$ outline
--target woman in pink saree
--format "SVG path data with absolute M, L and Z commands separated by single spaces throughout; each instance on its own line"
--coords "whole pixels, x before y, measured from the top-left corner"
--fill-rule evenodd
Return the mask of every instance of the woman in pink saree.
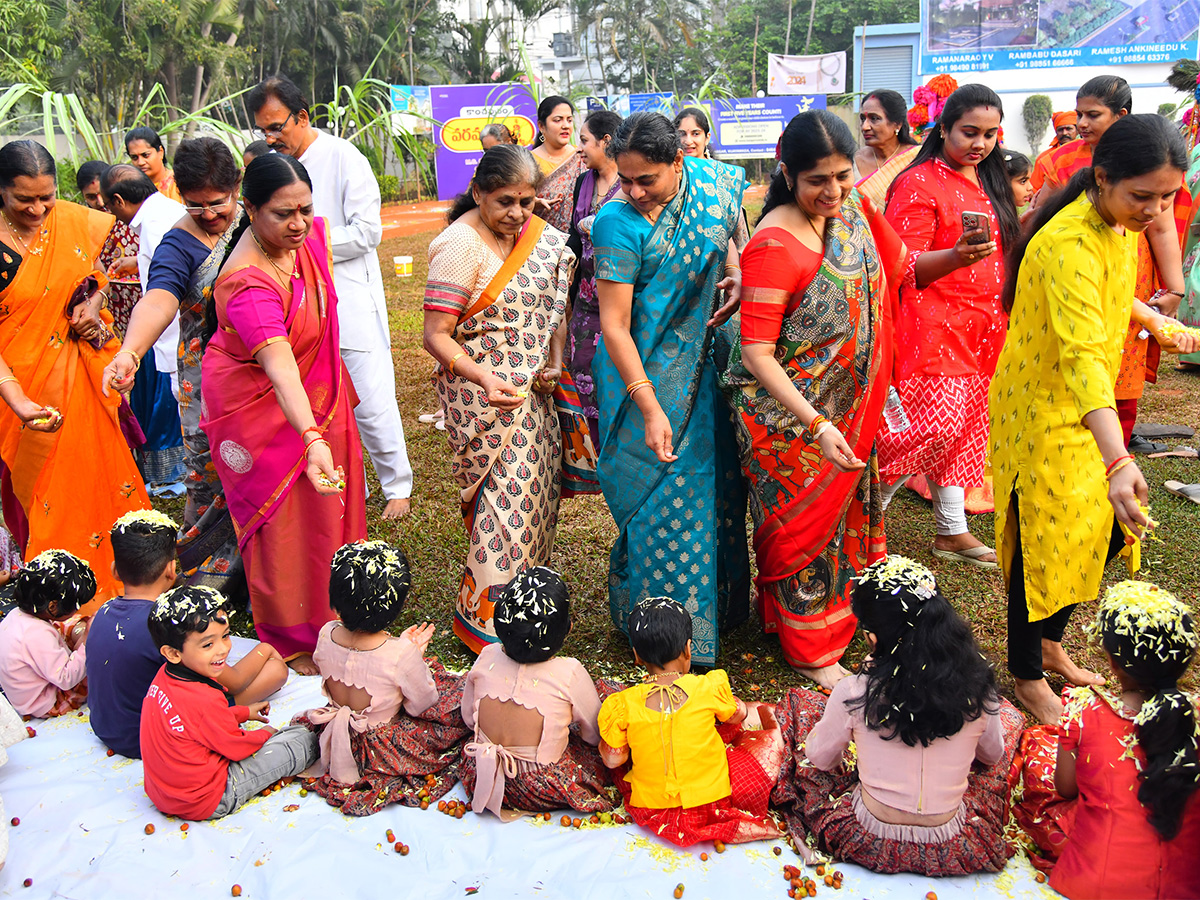
M 329 566 L 338 546 L 366 538 L 363 456 L 352 410 L 357 398 L 341 358 L 329 238 L 325 221 L 313 217 L 311 182 L 301 163 L 286 155 L 268 155 L 255 160 L 246 169 L 243 184 L 244 220 L 230 240 L 231 247 L 208 308 L 209 343 L 202 364 L 204 391 L 201 424 L 209 437 L 213 461 L 225 490 L 246 571 L 254 620 L 260 639 L 273 645 L 300 674 L 317 674 L 311 655 L 321 626 L 333 618 L 328 599 Z

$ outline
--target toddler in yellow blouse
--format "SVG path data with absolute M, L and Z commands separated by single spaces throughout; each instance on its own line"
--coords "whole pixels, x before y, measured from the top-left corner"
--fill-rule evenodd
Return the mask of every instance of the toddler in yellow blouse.
M 629 636 L 636 660 L 648 670 L 643 683 L 608 697 L 600 708 L 601 757 L 616 771 L 615 779 L 635 823 L 680 847 L 704 841 L 731 843 L 777 838 L 780 832 L 768 814 L 768 800 L 782 764 L 784 745 L 770 705 L 744 703 L 733 695 L 726 672 L 717 668 L 704 675 L 691 674 L 692 618 L 683 606 L 667 596 L 641 600 L 629 616 Z

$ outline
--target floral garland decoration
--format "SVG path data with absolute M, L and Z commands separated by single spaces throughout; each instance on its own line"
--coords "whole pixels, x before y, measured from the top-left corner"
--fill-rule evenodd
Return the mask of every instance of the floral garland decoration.
M 927 600 L 933 597 L 937 591 L 936 579 L 929 569 L 909 558 L 899 555 L 889 555 L 884 559 L 867 566 L 857 578 L 857 582 L 862 585 L 876 585 L 879 590 L 895 595 L 906 589 L 922 600 Z
M 178 524 L 163 512 L 153 509 L 130 511 L 118 518 L 112 527 L 112 531 L 125 530 L 133 526 L 144 526 L 149 529 L 168 528 L 177 532 L 179 528 Z
M 922 137 L 930 127 L 934 125 L 944 108 L 946 100 L 959 86 L 956 80 L 950 75 L 935 75 L 926 85 L 918 86 L 913 92 L 914 105 L 908 112 L 907 117 L 910 126 L 917 137 Z

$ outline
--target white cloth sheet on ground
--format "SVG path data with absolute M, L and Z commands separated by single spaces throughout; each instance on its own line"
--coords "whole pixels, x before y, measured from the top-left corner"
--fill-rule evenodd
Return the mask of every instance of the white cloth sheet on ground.
M 158 814 L 144 794 L 141 762 L 110 756 L 88 726 L 86 706 L 80 715 L 31 722 L 38 735 L 9 748 L 9 763 L 0 768 L 0 790 L 6 815 L 21 819 L 11 830 L 7 864 L 0 873 L 0 896 L 97 900 L 175 897 L 228 897 L 235 883 L 246 900 L 321 900 L 338 897 L 388 896 L 389 900 L 463 898 L 473 886 L 481 900 L 500 898 L 668 898 L 678 883 L 684 883 L 688 900 L 787 896 L 781 866 L 801 863 L 787 848 L 776 858 L 769 842 L 730 847 L 721 855 L 705 844 L 683 853 L 630 825 L 563 829 L 556 813 L 549 823 L 524 820 L 503 824 L 491 816 L 468 813 L 461 821 L 439 813 L 392 805 L 372 817 L 344 817 L 313 792 L 301 799 L 298 783 L 255 800 L 223 820 L 191 824 L 185 835 L 178 821 Z M 940 899 L 987 897 L 1051 899 L 1059 895 L 1034 882 L 1032 867 L 1021 857 L 998 875 L 938 879 L 906 875 L 879 876 L 852 865 L 836 864 L 846 877 L 841 892 L 820 885 L 818 896 L 910 900 L 934 890 Z M 322 705 L 318 678 L 293 676 L 272 702 L 270 721 L 279 726 L 307 708 Z M 389 828 L 412 849 L 408 857 L 396 854 L 384 835 Z M 234 657 L 247 653 L 254 642 L 235 638 Z M 459 784 L 449 797 L 470 802 Z M 155 834 L 144 834 L 146 824 L 155 825 Z

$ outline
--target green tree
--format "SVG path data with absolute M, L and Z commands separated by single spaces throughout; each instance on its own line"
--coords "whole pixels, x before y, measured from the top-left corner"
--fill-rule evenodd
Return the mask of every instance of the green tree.
M 0 0 L 0 20 L 4 25 L 0 32 L 0 80 L 13 81 L 22 79 L 29 70 L 43 77 L 48 76 L 50 67 L 62 56 L 63 47 L 58 30 L 61 24 L 61 12 L 43 0 Z

